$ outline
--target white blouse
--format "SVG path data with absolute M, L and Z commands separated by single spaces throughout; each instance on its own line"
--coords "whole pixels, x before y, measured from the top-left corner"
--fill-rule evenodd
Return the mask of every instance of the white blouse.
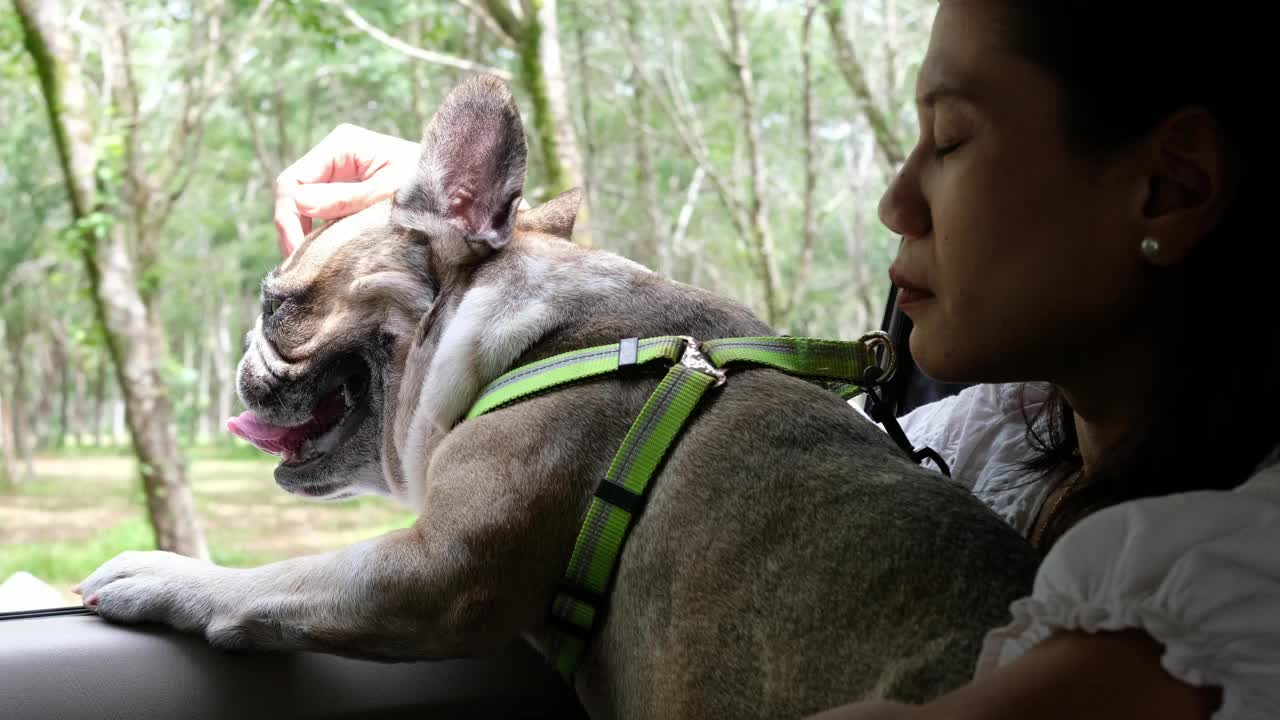
M 979 675 L 1011 662 L 1057 630 L 1092 632 L 1141 628 L 1163 646 L 1162 666 L 1173 676 L 1192 685 L 1222 687 L 1223 701 L 1213 720 L 1257 720 L 1280 717 L 1280 469 L 1275 452 L 1247 483 L 1231 491 L 1203 491 L 1130 501 L 1094 513 L 1076 525 L 1053 546 L 1038 571 L 1031 596 L 1012 603 L 1013 622 L 988 634 L 976 671 Z M 950 464 L 953 480 L 963 483 L 1026 536 L 1037 510 L 1053 483 L 1046 480 L 1028 483 L 1018 463 L 1030 454 L 1018 385 L 975 385 L 952 397 L 920 407 L 899 420 L 914 445 L 933 447 Z M 1046 387 L 1031 387 L 1026 399 L 1033 414 L 1044 401 Z

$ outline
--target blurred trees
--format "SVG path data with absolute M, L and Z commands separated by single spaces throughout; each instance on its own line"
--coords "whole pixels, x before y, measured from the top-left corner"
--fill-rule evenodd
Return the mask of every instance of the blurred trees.
M 913 80 L 936 4 L 931 0 L 674 0 L 659 6 L 634 0 L 425 0 L 390 4 L 371 0 L 15 1 L 0 6 L 0 373 L 0 482 L 21 480 L 29 455 L 43 448 L 132 442 L 151 498 L 152 517 L 171 546 L 199 552 L 195 534 L 185 533 L 183 444 L 226 442 L 221 422 L 235 411 L 234 372 L 242 335 L 257 313 L 256 285 L 277 260 L 270 215 L 274 176 L 341 121 L 415 139 L 445 91 L 476 70 L 509 77 L 530 133 L 529 201 L 538 202 L 573 184 L 588 191 L 590 243 L 749 304 L 784 333 L 851 337 L 877 326 L 888 283 L 883 275 L 897 243 L 875 217 L 878 197 L 914 139 Z

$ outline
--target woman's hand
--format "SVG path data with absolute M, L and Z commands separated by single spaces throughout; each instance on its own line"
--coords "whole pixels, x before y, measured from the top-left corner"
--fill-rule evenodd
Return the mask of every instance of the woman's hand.
M 1162 648 L 1143 631 L 1091 633 L 1063 632 L 1055 634 L 1013 662 L 921 707 L 877 702 L 852 704 L 813 716 L 808 720 L 1025 720 L 1077 720 L 1084 718 L 1124 720 L 1209 720 L 1221 703 L 1221 690 L 1211 687 L 1191 687 L 1168 674 L 1160 663 Z
M 281 254 L 288 257 L 310 231 L 313 219 L 334 219 L 347 216 L 387 198 L 412 178 L 420 152 L 419 144 L 349 124 L 341 124 L 302 157 L 281 173 L 276 181 L 275 222 Z

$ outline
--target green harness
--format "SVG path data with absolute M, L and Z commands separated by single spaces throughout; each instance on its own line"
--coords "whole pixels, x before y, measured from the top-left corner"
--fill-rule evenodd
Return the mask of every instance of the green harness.
M 755 337 L 720 339 L 699 343 L 690 337 L 670 336 L 643 339 L 631 338 L 612 344 L 562 354 L 526 365 L 502 375 L 484 389 L 465 419 L 470 419 L 551 389 L 653 363 L 668 363 L 672 365 L 629 430 L 591 501 L 569 562 L 551 603 L 549 622 L 553 629 L 550 653 L 561 676 L 570 684 L 585 647 L 603 615 L 611 580 L 630 529 L 642 509 L 651 480 L 688 419 L 708 390 L 726 382 L 725 368 L 748 366 L 771 368 L 819 383 L 848 400 L 871 385 L 883 383 L 892 375 L 897 362 L 888 336 L 876 331 L 853 342 L 787 337 Z

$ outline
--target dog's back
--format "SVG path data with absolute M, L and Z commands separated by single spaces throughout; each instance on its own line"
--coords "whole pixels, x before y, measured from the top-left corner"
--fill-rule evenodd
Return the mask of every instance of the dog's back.
M 771 371 L 738 372 L 728 388 L 688 430 L 656 484 L 648 510 L 631 537 L 602 643 L 612 647 L 599 655 L 626 659 L 631 667 L 611 666 L 609 678 L 626 684 L 614 697 L 628 716 L 707 717 L 795 717 L 859 699 L 890 698 L 923 702 L 970 679 L 984 632 L 1005 622 L 1010 602 L 1028 592 L 1036 561 L 1022 538 L 960 486 L 912 465 L 880 431 L 820 388 Z
M 838 397 L 811 383 L 771 370 L 733 371 L 726 386 L 713 392 L 686 428 L 652 486 L 650 498 L 625 547 L 603 628 L 588 651 L 578 687 L 594 717 L 795 717 L 860 699 L 927 700 L 970 679 L 984 633 L 1007 620 L 1009 603 L 1029 592 L 1037 556 L 1020 536 L 960 485 L 915 465 L 879 430 Z M 567 313 L 583 319 L 544 339 L 523 361 L 632 336 L 691 335 L 700 339 L 768 334 L 770 330 L 740 306 L 717 296 L 642 273 L 612 299 L 595 303 L 590 313 Z M 600 381 L 552 394 L 533 402 L 556 420 L 556 440 L 595 448 L 605 436 L 614 450 L 658 376 Z M 572 251 L 577 263 L 613 262 L 601 254 Z M 596 452 L 587 472 L 598 473 L 611 452 Z M 596 404 L 614 407 L 610 420 L 588 410 Z

